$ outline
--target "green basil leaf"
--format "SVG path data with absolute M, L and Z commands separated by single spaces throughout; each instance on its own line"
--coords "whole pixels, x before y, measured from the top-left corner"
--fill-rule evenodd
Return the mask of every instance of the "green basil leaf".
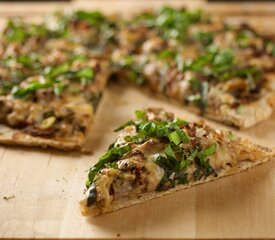
M 142 120 L 146 120 L 147 118 L 147 113 L 146 115 L 145 111 L 140 110 L 136 110 L 135 112 L 136 118 Z
M 96 201 L 97 196 L 96 185 L 95 183 L 92 183 L 91 187 L 89 191 L 89 194 L 87 200 L 87 207 L 88 207 L 94 204 Z
M 43 83 L 36 81 L 28 83 L 25 87 L 14 86 L 11 91 L 11 94 L 16 98 L 20 98 L 24 97 L 29 94 L 36 91 L 37 90 L 42 89 L 49 88 L 53 86 L 54 82 L 48 81 Z
M 177 145 L 182 142 L 189 142 L 190 140 L 186 133 L 182 130 L 177 130 L 173 132 L 168 135 L 168 137 L 170 141 L 171 142 L 172 142 L 176 145 Z
M 65 64 L 62 64 L 58 66 L 54 67 L 55 66 L 51 67 L 46 67 L 45 70 L 45 75 L 50 78 L 52 79 L 55 78 L 60 75 L 63 74 L 67 73 L 70 69 L 70 67 L 68 63 L 63 63 Z
M 214 39 L 214 33 L 212 32 L 205 32 L 199 31 L 197 34 L 196 32 L 195 39 L 199 40 L 202 44 L 207 46 L 208 45 L 212 43 Z
M 86 67 L 88 68 L 84 68 L 76 72 L 75 76 L 78 78 L 85 78 L 92 79 L 94 76 L 94 72 L 92 68 Z
M 74 12 L 74 16 L 75 20 L 85 21 L 91 25 L 97 26 L 101 24 L 101 23 L 105 21 L 105 17 L 98 11 L 94 11 L 90 12 L 81 10 Z
M 169 145 L 165 148 L 165 152 L 166 156 L 171 158 L 176 159 L 176 156 L 171 146 Z
M 116 161 L 117 160 L 123 156 L 123 155 L 131 150 L 131 146 L 129 145 L 124 145 L 126 146 L 118 147 L 114 147 L 108 150 L 99 160 L 90 170 L 88 176 L 90 183 L 92 183 L 97 173 L 103 168 L 105 164 Z
M 200 155 L 201 159 L 205 160 L 206 158 L 216 153 L 216 144 L 214 143 L 208 147 L 201 152 Z

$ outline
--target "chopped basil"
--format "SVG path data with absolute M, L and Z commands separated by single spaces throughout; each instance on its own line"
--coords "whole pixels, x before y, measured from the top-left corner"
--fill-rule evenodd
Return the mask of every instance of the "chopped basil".
M 25 67 L 29 68 L 33 68 L 36 60 L 38 59 L 33 59 L 32 56 L 34 55 L 20 55 L 19 57 L 18 55 L 17 62 L 22 64 Z
M 23 87 L 15 86 L 12 88 L 11 93 L 15 98 L 20 98 L 24 97 L 29 94 L 37 90 L 42 89 L 51 88 L 53 86 L 54 82 L 50 81 L 45 81 L 47 82 L 42 83 L 38 81 L 33 81 L 28 83 Z
M 204 150 L 200 153 L 200 158 L 204 160 L 208 157 L 216 153 L 216 145 L 215 143 L 211 145 Z
M 237 42 L 239 46 L 243 48 L 248 46 L 250 42 L 251 37 L 255 36 L 254 35 L 254 33 L 252 33 L 252 32 L 248 30 L 244 30 L 244 31 L 239 32 L 236 37 Z
M 53 84 L 53 91 L 56 96 L 60 96 L 63 91 L 65 88 L 66 87 L 64 83 L 60 82 L 55 82 L 57 83 Z
M 89 171 L 88 177 L 89 183 L 88 181 L 87 187 L 91 186 L 90 185 L 93 181 L 96 175 L 105 165 L 105 164 L 114 162 L 115 161 L 122 157 L 123 155 L 131 150 L 131 146 L 129 145 L 124 145 L 126 146 L 118 147 L 114 147 L 108 150 L 99 160 Z
M 269 41 L 268 43 L 267 41 L 266 48 L 266 52 L 272 56 L 275 57 L 275 43 L 271 41 Z
M 172 168 L 170 167 L 172 166 L 168 163 L 168 159 L 164 156 L 157 154 L 159 155 L 156 155 L 154 162 L 158 165 L 165 170 Z
M 236 136 L 234 132 L 230 131 L 229 131 L 227 136 L 230 141 L 232 141 L 236 140 L 237 137 Z
M 208 161 L 207 160 L 207 165 L 205 166 L 198 166 L 196 170 L 193 173 L 193 177 L 195 181 L 197 181 L 201 179 L 203 177 L 207 177 L 213 174 L 215 175 L 213 176 L 217 176 L 217 174 L 214 169 L 210 165 Z
M 68 63 L 64 63 L 64 64 L 59 65 L 55 67 L 54 66 L 50 67 L 46 67 L 44 71 L 46 76 L 52 79 L 56 78 L 57 77 L 62 74 L 67 73 L 70 69 L 70 67 Z
M 100 12 L 96 11 L 89 12 L 87 11 L 79 10 L 74 13 L 73 18 L 74 19 L 78 21 L 84 21 L 90 24 L 90 25 L 97 26 L 103 22 L 104 20 L 105 22 L 105 18 Z
M 28 37 L 35 36 L 44 36 L 48 33 L 48 29 L 42 24 L 38 24 L 28 23 L 30 24 L 25 23 L 15 20 L 9 20 L 7 26 L 6 32 L 5 33 L 5 37 L 6 37 L 8 41 L 13 42 L 23 43 Z
M 96 202 L 97 194 L 96 188 L 96 184 L 93 182 L 89 190 L 89 194 L 87 200 L 87 207 L 91 206 L 92 205 Z
M 11 82 L 12 81 L 7 81 L 1 80 L 0 83 L 0 95 L 4 95 L 8 92 L 14 87 L 15 83 Z
M 138 144 L 140 144 L 148 140 L 148 137 L 143 134 L 144 133 L 140 132 L 135 135 L 133 136 L 125 136 L 124 140 L 128 142 L 132 142 Z
M 218 68 L 217 67 L 225 69 L 226 68 L 231 67 L 234 63 L 234 54 L 231 50 L 227 49 L 224 50 L 220 51 L 214 56 L 213 63 L 214 67 Z
M 155 133 L 156 128 L 156 124 L 157 123 L 148 121 L 141 123 L 137 125 L 137 127 L 138 131 L 142 132 L 144 135 L 149 136 L 153 136 Z
M 157 12 L 151 13 L 146 12 L 142 13 L 135 17 L 133 21 L 136 23 L 140 23 L 148 27 L 155 27 L 163 38 L 168 39 L 173 38 L 179 40 L 183 40 L 186 38 L 188 29 L 191 24 L 198 22 L 202 19 L 201 11 L 195 11 L 191 12 L 184 9 L 177 9 L 165 6 L 165 7 L 160 8 Z
M 176 55 L 177 55 L 176 52 L 168 49 L 164 50 L 163 50 L 157 54 L 157 57 L 160 59 L 165 59 L 169 60 L 167 59 L 173 59 L 171 60 L 175 59 Z
M 80 70 L 75 73 L 75 77 L 76 79 L 80 79 L 80 82 L 84 85 L 85 85 L 92 81 L 94 77 L 94 72 L 92 68 L 88 67 L 87 67 L 85 68 L 84 68 Z
M 206 46 L 212 43 L 214 39 L 214 33 L 212 32 L 206 32 L 198 31 L 200 32 L 196 33 L 195 38 L 196 39 L 200 41 L 201 43 L 202 41 L 202 44 Z
M 177 130 L 173 132 L 168 135 L 170 141 L 177 145 L 182 142 L 186 142 L 190 141 L 189 138 L 186 133 L 182 130 Z
M 112 163 L 107 163 L 103 166 L 107 168 L 117 169 L 118 167 L 117 163 L 115 162 L 110 162 Z
M 174 159 L 176 159 L 176 156 L 171 146 L 172 145 L 168 145 L 165 149 L 165 153 L 167 157 Z
M 131 121 L 124 124 L 115 131 L 118 131 L 129 125 L 135 125 L 136 127 L 137 134 L 133 136 L 126 136 L 124 139 L 129 142 L 140 143 L 144 142 L 149 139 L 147 138 L 154 137 L 166 139 L 170 139 L 170 141 L 177 141 L 176 138 L 177 138 L 176 134 L 178 135 L 179 139 L 181 142 L 185 142 L 189 141 L 188 136 L 179 129 L 187 124 L 188 123 L 183 120 L 178 118 L 172 121 L 147 121 L 147 116 L 145 112 L 143 111 L 136 111 L 136 115 L 138 120 L 143 120 L 140 122 L 136 123 Z
M 193 103 L 198 106 L 201 110 L 201 112 L 203 115 L 207 106 L 208 99 L 209 83 L 206 81 L 200 81 L 197 79 L 191 79 L 189 82 L 191 86 L 195 93 L 196 94 L 191 95 L 186 98 L 187 102 L 189 102 Z
M 5 35 L 6 36 L 8 41 L 15 42 L 23 43 L 22 42 L 27 38 L 28 34 L 25 28 L 22 24 L 15 21 L 9 20 L 7 25 L 7 29 Z
M 161 8 L 154 24 L 162 33 L 164 38 L 168 39 L 169 38 L 176 38 L 174 39 L 182 40 L 186 38 L 187 32 L 188 29 L 191 24 L 198 22 L 201 18 L 201 12 L 197 11 L 198 12 L 191 12 L 184 10 L 186 9 L 181 9 L 177 10 L 170 7 L 164 7 L 162 8 Z
M 135 63 L 134 58 L 130 55 L 128 56 L 127 56 L 121 59 L 119 63 L 120 67 L 129 67 L 133 64 Z
M 172 122 L 169 122 L 168 126 L 173 129 L 178 129 L 183 127 L 187 125 L 189 123 L 184 120 L 179 118 L 175 118 Z
M 136 110 L 135 113 L 137 119 L 146 120 L 147 116 L 147 113 L 146 115 L 145 111 L 140 110 Z
M 195 158 L 196 151 L 190 154 L 191 153 L 184 152 L 184 150 L 174 145 L 168 144 L 166 148 L 165 149 L 165 156 L 158 154 L 155 158 L 155 163 L 165 170 L 164 175 L 158 185 L 156 189 L 156 191 L 160 191 L 173 187 L 177 184 L 184 184 L 188 183 L 188 173 L 185 172 L 187 167 L 193 160 L 190 159 Z
M 172 185 L 169 178 L 170 175 L 168 176 L 169 173 L 165 172 L 159 183 L 156 188 L 155 191 L 160 192 L 158 191 L 162 191 L 166 189 L 169 189 L 171 186 Z

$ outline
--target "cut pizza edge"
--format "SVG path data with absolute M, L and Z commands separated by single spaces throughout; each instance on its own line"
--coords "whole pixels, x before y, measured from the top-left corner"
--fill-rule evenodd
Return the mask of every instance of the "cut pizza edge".
M 77 141 L 70 140 L 72 141 L 70 141 L 50 139 L 45 138 L 36 136 L 32 136 L 16 129 L 13 129 L 9 127 L 2 124 L 0 124 L 0 143 L 1 145 L 12 146 L 32 147 L 45 148 L 49 148 L 66 151 L 72 151 L 74 150 L 79 151 L 85 153 L 89 153 L 90 149 L 86 147 L 85 146 L 85 141 L 84 139 Z
M 179 160 L 176 152 L 180 145 L 192 144 L 193 138 L 189 135 L 194 129 L 190 131 L 189 127 L 195 124 L 189 122 L 186 126 L 176 130 L 172 129 L 165 141 L 164 145 L 155 137 L 141 144 L 135 144 L 131 143 L 131 150 L 123 152 L 118 159 L 112 158 L 111 162 L 104 164 L 96 174 L 92 173 L 96 165 L 90 169 L 90 174 L 94 176 L 88 181 L 87 190 L 83 198 L 80 202 L 80 208 L 83 215 L 89 215 L 94 216 L 113 211 L 126 207 L 137 204 L 197 185 L 235 174 L 236 174 L 272 160 L 275 156 L 275 152 L 270 149 L 256 145 L 245 139 L 239 138 L 232 140 L 232 132 L 220 131 L 212 128 L 201 122 L 194 126 L 198 131 L 199 138 L 203 138 L 202 133 L 202 129 L 207 131 L 206 140 L 211 134 L 217 140 L 211 143 L 207 140 L 203 147 L 195 146 L 196 150 L 189 151 L 190 155 L 185 156 L 183 174 L 179 170 L 169 169 L 162 161 L 170 161 L 171 149 L 174 149 L 174 156 Z M 129 138 L 127 132 L 133 137 L 132 127 L 129 121 L 116 141 L 114 147 L 117 143 L 122 144 L 122 148 L 126 146 L 122 139 Z M 159 109 L 146 110 L 147 117 L 155 113 L 154 119 L 158 121 L 167 113 Z M 207 165 L 210 170 L 207 174 L 195 179 L 195 173 L 197 169 L 202 168 L 200 161 Z M 150 152 L 155 145 L 160 144 L 157 151 Z M 173 123 L 182 121 L 175 118 L 167 121 Z M 167 175 L 165 184 L 160 185 L 165 175 Z M 116 169 L 113 169 L 111 164 L 116 162 Z M 187 143 L 186 135 L 191 140 Z M 179 143 L 180 138 L 184 141 Z M 142 124 L 139 120 L 137 124 Z M 215 153 L 213 148 L 215 143 Z M 162 159 L 157 160 L 160 156 Z M 146 123 L 155 121 L 147 121 Z

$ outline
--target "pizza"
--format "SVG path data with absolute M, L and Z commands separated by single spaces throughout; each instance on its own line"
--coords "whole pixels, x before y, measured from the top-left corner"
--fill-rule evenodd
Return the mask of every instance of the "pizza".
M 274 71 L 275 55 L 274 36 L 264 34 L 247 25 L 230 25 L 222 19 L 212 18 L 201 12 L 164 7 L 158 10 L 139 13 L 127 19 L 117 16 L 106 16 L 99 12 L 77 11 L 67 14 L 57 12 L 37 23 L 28 22 L 20 19 L 12 19 L 8 21 L 1 38 L 0 49 L 0 143 L 31 146 L 48 146 L 61 149 L 82 149 L 92 124 L 96 108 L 107 82 L 116 79 L 132 82 L 178 103 L 183 104 L 185 108 L 222 123 L 242 128 L 250 127 L 270 117 L 274 109 L 275 97 L 275 75 Z
M 1 40 L 0 55 L 0 143 L 5 144 L 29 146 L 51 147 L 66 150 L 74 149 L 84 151 L 89 150 L 85 145 L 86 139 L 91 127 L 95 111 L 102 95 L 107 82 L 109 71 L 109 65 L 105 55 L 109 42 L 99 30 L 110 23 L 99 13 L 88 13 L 80 11 L 73 13 L 70 17 L 58 14 L 52 16 L 50 20 L 39 24 L 27 23 L 16 20 L 9 20 Z M 94 36 L 101 36 L 95 43 Z M 87 19 L 94 19 L 93 25 Z
M 198 114 L 225 124 L 241 128 L 250 127 L 269 118 L 274 111 L 275 101 L 275 37 L 245 24 L 232 25 L 221 18 L 211 17 L 200 11 L 163 7 L 154 11 L 142 11 L 128 18 L 120 16 L 107 16 L 97 11 L 77 11 L 66 14 L 58 12 L 36 22 L 13 19 L 8 20 L 0 40 L 0 144 L 28 146 L 33 147 L 50 147 L 65 150 L 88 151 L 87 136 L 91 129 L 96 110 L 108 82 L 119 81 L 141 87 L 144 91 L 148 90 Z M 117 129 L 119 134 L 107 151 L 89 171 L 84 198 L 80 202 L 81 210 L 84 215 L 97 215 L 112 211 L 226 176 L 240 172 L 266 162 L 274 158 L 274 151 L 254 144 L 247 140 L 237 137 L 233 132 L 214 129 L 203 122 L 189 122 L 159 108 L 150 108 L 136 111 L 136 119 L 128 121 Z
M 143 12 L 136 15 L 122 26 L 119 33 L 120 47 L 112 55 L 112 60 L 116 68 L 115 77 L 124 80 L 132 82 L 138 85 L 143 85 L 169 100 L 182 104 L 188 109 L 196 113 L 228 125 L 244 128 L 250 127 L 270 117 L 274 111 L 275 101 L 275 35 L 269 35 L 253 28 L 247 24 L 231 25 L 223 19 L 217 18 L 211 18 L 199 11 L 190 12 L 183 9 L 174 9 L 167 6 L 157 11 Z
M 108 150 L 89 171 L 84 198 L 80 202 L 81 210 L 84 215 L 97 215 L 112 211 L 190 187 L 243 171 L 271 160 L 275 155 L 270 149 L 255 145 L 247 140 L 238 137 L 230 131 L 221 131 L 213 128 L 202 122 L 189 122 L 159 108 L 150 108 L 136 111 L 136 119 L 127 122 L 115 130 L 119 133 L 116 139 L 110 146 Z

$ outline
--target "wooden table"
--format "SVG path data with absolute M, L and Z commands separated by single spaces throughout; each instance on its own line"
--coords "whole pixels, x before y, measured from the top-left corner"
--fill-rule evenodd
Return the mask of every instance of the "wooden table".
M 113 129 L 131 117 L 136 109 L 151 106 L 160 106 L 190 120 L 199 118 L 183 110 L 183 108 L 158 99 L 131 87 L 123 87 L 116 85 L 111 85 L 107 90 L 99 107 L 96 117 L 90 141 L 94 155 L 80 155 L 76 153 L 67 153 L 50 150 L 31 149 L 10 147 L 0 147 L 0 237 L 21 237 L 28 238 L 32 237 L 91 238 L 216 238 L 275 238 L 275 160 L 244 173 L 199 186 L 122 210 L 94 218 L 88 218 L 81 216 L 78 206 L 78 200 L 82 197 L 82 193 L 89 166 L 93 165 L 114 139 Z M 275 116 L 251 129 L 237 133 L 252 139 L 256 143 L 275 148 Z M 227 128 L 219 124 L 208 121 L 214 126 L 221 128 Z

